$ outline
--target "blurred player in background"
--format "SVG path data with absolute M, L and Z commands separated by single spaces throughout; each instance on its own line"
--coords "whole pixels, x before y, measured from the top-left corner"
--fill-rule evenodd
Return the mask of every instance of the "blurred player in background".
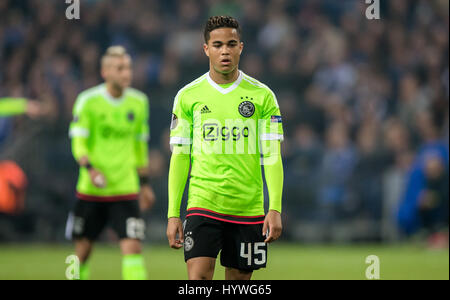
M 89 279 L 89 268 L 87 262 L 93 248 L 93 244 L 108 222 L 118 235 L 121 251 L 123 255 L 122 272 L 123 279 L 146 279 L 146 272 L 142 252 L 141 242 L 144 238 L 145 222 L 140 216 L 139 202 L 144 203 L 141 207 L 151 207 L 155 197 L 148 181 L 148 171 L 149 105 L 146 95 L 129 87 L 132 80 L 132 60 L 124 48 L 118 45 L 108 48 L 101 62 L 101 73 L 105 83 L 82 92 L 75 102 L 72 121 L 69 134 L 72 140 L 72 152 L 80 167 L 79 181 L 76 188 L 78 201 L 68 220 L 67 232 L 75 241 L 75 251 L 81 262 L 80 279 Z
M 23 98 L 13 98 L 7 97 L 9 98 L 0 98 L 0 117 L 5 117 L 14 116 L 18 115 L 25 114 L 31 118 L 34 118 L 46 115 L 48 112 L 48 108 L 44 106 L 40 103 L 35 100 L 31 100 Z
M 204 32 L 204 52 L 209 57 L 210 71 L 180 90 L 174 100 L 170 143 L 173 147 L 169 175 L 169 201 L 167 234 L 170 246 L 176 249 L 184 247 L 189 279 L 212 279 L 217 255 L 221 250 L 221 263 L 225 268 L 225 279 L 230 280 L 250 280 L 254 270 L 265 267 L 267 260 L 267 244 L 279 238 L 282 229 L 281 206 L 283 183 L 283 169 L 280 152 L 280 142 L 284 138 L 279 107 L 275 95 L 268 87 L 240 71 L 238 65 L 243 48 L 239 23 L 234 18 L 226 16 L 209 17 Z M 180 204 L 191 165 L 187 216 L 183 230 L 180 214 Z M 268 213 L 264 216 L 264 202 L 261 163 L 261 153 L 268 188 L 270 204 Z

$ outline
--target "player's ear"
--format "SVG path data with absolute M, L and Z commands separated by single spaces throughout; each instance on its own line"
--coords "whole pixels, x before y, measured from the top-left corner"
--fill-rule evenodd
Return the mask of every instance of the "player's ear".
M 110 70 L 110 65 L 108 64 L 104 64 L 101 66 L 100 73 L 102 78 L 106 81 L 108 78 L 110 73 L 109 68 Z
M 240 55 L 242 52 L 244 47 L 244 43 L 242 42 L 241 41 L 239 46 L 240 48 Z
M 207 57 L 208 56 L 209 58 L 209 48 L 207 44 L 205 43 L 204 42 L 203 47 L 204 51 Z
M 104 79 L 102 80 L 106 80 L 107 78 L 107 72 L 105 67 L 103 66 L 102 66 L 100 71 L 101 77 Z

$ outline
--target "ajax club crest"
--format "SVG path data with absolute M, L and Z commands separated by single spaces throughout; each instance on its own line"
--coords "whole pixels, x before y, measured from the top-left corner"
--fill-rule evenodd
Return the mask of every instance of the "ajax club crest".
M 184 249 L 186 252 L 191 250 L 192 249 L 194 245 L 194 241 L 192 237 L 189 236 L 185 238 L 184 247 Z
M 253 115 L 255 111 L 255 107 L 253 103 L 249 101 L 244 101 L 242 102 L 241 102 L 238 108 L 239 109 L 239 113 L 244 117 L 248 118 L 252 116 Z

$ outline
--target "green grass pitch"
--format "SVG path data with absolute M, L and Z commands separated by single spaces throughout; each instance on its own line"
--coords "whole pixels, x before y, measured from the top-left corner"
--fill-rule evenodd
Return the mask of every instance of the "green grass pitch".
M 370 266 L 364 261 L 368 255 L 378 255 L 380 262 L 380 279 L 449 279 L 449 254 L 448 249 L 440 250 L 430 250 L 418 245 L 353 245 L 339 246 L 333 245 L 307 246 L 296 244 L 275 243 L 269 247 L 268 268 L 254 272 L 253 279 L 259 280 L 298 279 L 346 279 L 365 280 L 366 268 Z M 67 256 L 73 254 L 73 249 L 71 245 L 39 245 L 13 244 L 11 245 L 0 245 L 0 280 L 11 279 L 65 279 L 65 271 L 68 266 L 65 262 Z M 182 280 L 187 279 L 182 250 L 173 250 L 165 245 L 145 244 L 144 256 L 148 270 L 149 279 L 176 280 Z M 121 279 L 121 258 L 118 246 L 106 244 L 99 245 L 95 247 L 91 261 L 91 279 Z M 214 279 L 224 279 L 224 270 L 218 259 Z

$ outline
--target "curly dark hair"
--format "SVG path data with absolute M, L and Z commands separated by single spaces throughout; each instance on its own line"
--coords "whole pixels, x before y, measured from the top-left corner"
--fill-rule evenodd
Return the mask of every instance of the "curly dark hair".
M 205 26 L 204 31 L 204 39 L 207 44 L 210 38 L 210 32 L 216 29 L 221 28 L 234 28 L 236 29 L 240 39 L 241 37 L 241 29 L 239 24 L 237 20 L 234 18 L 230 16 L 213 16 L 208 19 L 208 20 Z

